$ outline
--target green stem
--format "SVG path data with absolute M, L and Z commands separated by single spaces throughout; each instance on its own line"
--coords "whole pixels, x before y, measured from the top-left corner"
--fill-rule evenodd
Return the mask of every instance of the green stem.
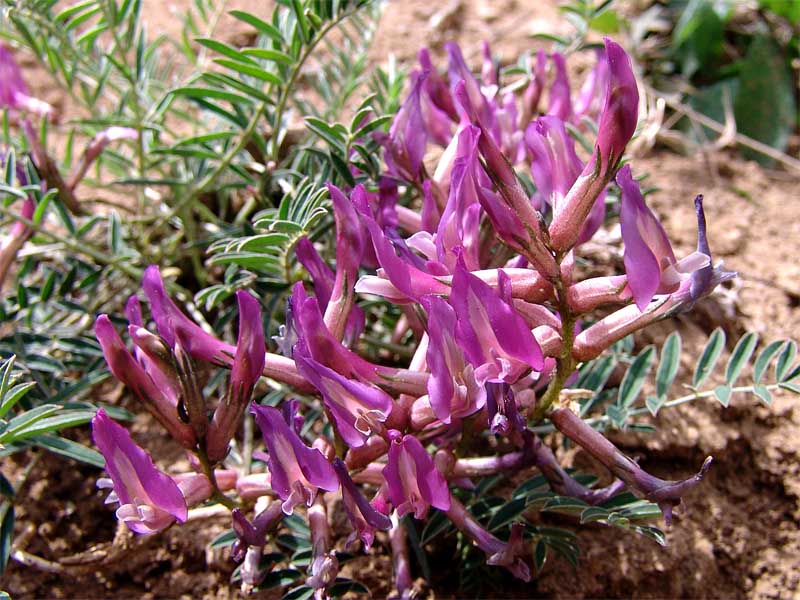
M 195 453 L 201 466 L 204 475 L 206 476 L 212 487 L 212 492 L 211 499 L 226 507 L 231 510 L 239 507 L 239 504 L 221 492 L 217 483 L 213 467 L 210 463 L 205 451 L 199 448 Z
M 695 400 L 713 397 L 715 393 L 713 389 L 702 392 L 695 392 L 666 402 L 662 404 L 659 410 L 691 402 Z M 610 417 L 606 415 L 599 416 L 584 420 L 588 425 L 592 426 L 610 422 Z M 534 433 L 541 434 L 545 434 L 555 431 L 555 427 L 551 424 L 531 428 Z M 636 416 L 644 414 L 650 414 L 650 410 L 646 407 L 638 407 L 627 412 L 627 416 Z M 753 385 L 747 386 L 731 387 L 731 394 L 736 393 L 753 393 Z M 770 391 L 780 389 L 780 383 L 766 385 L 765 388 Z
M 562 346 L 560 355 L 556 361 L 555 374 L 551 380 L 545 393 L 537 403 L 532 418 L 532 422 L 538 422 L 545 418 L 548 412 L 558 399 L 569 376 L 575 369 L 577 365 L 572 355 L 574 340 L 574 329 L 576 318 L 571 309 L 567 300 L 567 292 L 560 274 L 554 284 L 560 314 L 562 322 Z M 560 259 L 556 262 L 560 265 Z

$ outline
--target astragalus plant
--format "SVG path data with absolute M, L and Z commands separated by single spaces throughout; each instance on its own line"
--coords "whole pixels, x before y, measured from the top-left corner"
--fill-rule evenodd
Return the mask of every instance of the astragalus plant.
M 286 598 L 327 597 L 365 590 L 347 563 L 358 551 L 392 554 L 394 594 L 408 598 L 419 591 L 416 573 L 432 578 L 425 550 L 458 547 L 460 585 L 475 585 L 483 563 L 528 582 L 553 553 L 576 561 L 575 534 L 542 518 L 551 511 L 638 532 L 664 544 L 664 532 L 648 522 L 662 514 L 666 523 L 712 465 L 709 456 L 688 479 L 669 481 L 649 474 L 604 435 L 612 428 L 647 429 L 635 416 L 710 395 L 727 404 L 733 392 L 753 391 L 767 403 L 774 388 L 794 389 L 794 343 L 770 343 L 756 358 L 752 386 L 733 387 L 758 345 L 755 334 L 744 335 L 730 355 L 723 386 L 702 390 L 723 351 L 724 335 L 717 330 L 700 358 L 688 396 L 668 396 L 678 371 L 681 338 L 671 334 L 661 353 L 653 394 L 638 402 L 657 353 L 651 345 L 632 357 L 631 333 L 688 310 L 734 274 L 713 263 L 701 195 L 693 199 L 697 220 L 697 249 L 679 257 L 640 189 L 639 172 L 623 155 L 637 127 L 639 96 L 630 58 L 610 39 L 596 52 L 597 62 L 576 94 L 570 87 L 564 55 L 540 52 L 514 69 L 501 71 L 485 44 L 480 78 L 472 74 L 457 44 L 447 43 L 447 70 L 442 73 L 424 48 L 408 80 L 408 92 L 390 124 L 365 100 L 349 127 L 314 116 L 305 122 L 329 148 L 309 147 L 286 170 L 325 164 L 332 181 L 323 186 L 308 172 L 300 200 L 259 213 L 249 231 L 229 229 L 211 247 L 215 264 L 228 265 L 226 285 L 235 280 L 239 332 L 234 345 L 188 315 L 174 301 L 157 265 L 144 267 L 140 291 L 125 303 L 126 330 L 114 315 L 99 315 L 94 328 L 108 367 L 190 457 L 184 472 L 164 471 L 102 407 L 92 419 L 92 439 L 105 458 L 107 476 L 98 480 L 121 522 L 138 535 L 153 535 L 191 519 L 195 508 L 205 504 L 229 508 L 232 530 L 211 543 L 216 547 L 228 545 L 244 590 L 287 585 Z M 274 48 L 244 52 L 204 39 L 203 45 L 229 57 L 218 63 L 258 78 L 256 59 L 284 60 Z M 562 466 L 554 440 L 581 448 L 607 469 L 606 484 Z M 279 139 L 252 153 L 267 159 L 256 171 L 278 177 Z M 238 13 L 268 38 L 284 37 L 279 25 Z M 294 7 L 296 36 L 307 37 L 320 27 Z M 211 88 L 182 87 L 179 94 L 212 99 Z M 278 292 L 267 298 L 257 291 L 261 271 Z M 614 262 L 616 239 L 608 233 L 618 219 L 623 259 Z M 767 368 L 776 357 L 776 384 L 761 383 Z M 383 72 L 374 85 L 384 92 L 397 82 Z M 616 366 L 631 365 L 616 386 L 609 380 Z M 332 207 L 334 233 L 329 238 L 324 221 L 326 207 Z M 264 328 L 277 314 L 282 324 L 271 339 Z M 269 244 L 284 241 L 279 262 Z M 303 202 L 312 203 L 313 220 L 303 215 Z M 258 426 L 264 445 L 254 440 L 253 423 Z

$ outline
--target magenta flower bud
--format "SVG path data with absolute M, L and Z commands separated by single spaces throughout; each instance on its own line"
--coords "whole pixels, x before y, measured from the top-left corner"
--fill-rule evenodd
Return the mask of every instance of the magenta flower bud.
M 474 367 L 466 361 L 463 350 L 457 342 L 455 336 L 457 322 L 454 310 L 444 299 L 434 296 L 427 296 L 422 300 L 428 315 L 428 329 L 429 343 L 426 356 L 427 363 L 431 373 L 427 386 L 430 404 L 437 418 L 445 424 L 450 424 L 453 418 L 458 420 L 477 412 L 486 404 L 486 391 L 475 379 Z
M 584 82 L 573 105 L 573 114 L 576 119 L 585 116 L 595 120 L 600 116 L 602 109 L 610 75 L 608 62 L 604 48 L 595 49 L 596 57 L 596 64 Z
M 481 154 L 486 161 L 487 173 L 498 190 L 499 198 L 487 190 L 480 190 L 479 200 L 504 242 L 530 260 L 539 271 L 550 278 L 555 278 L 558 274 L 558 267 L 550 250 L 545 243 L 543 230 L 544 226 L 541 214 L 537 211 L 519 183 L 512 167 L 488 132 L 484 123 L 480 118 L 470 98 L 464 83 L 456 85 L 455 96 L 463 107 L 469 120 L 480 128 L 478 143 Z
M 458 121 L 459 118 L 457 109 L 447 85 L 441 77 L 431 62 L 429 50 L 423 47 L 418 53 L 418 60 L 423 71 L 427 75 L 423 82 L 423 86 L 435 107 L 445 113 L 451 121 Z
M 226 456 L 229 443 L 240 425 L 254 388 L 261 376 L 265 363 L 265 342 L 260 303 L 247 292 L 241 290 L 236 293 L 239 309 L 239 329 L 236 348 L 227 396 L 221 400 L 215 411 L 206 436 L 206 451 L 209 459 L 212 463 L 220 461 Z
M 480 131 L 477 127 L 469 126 L 462 128 L 458 136 L 458 145 L 452 170 L 450 190 L 447 203 L 439 221 L 435 241 L 438 261 L 447 267 L 449 272 L 454 271 L 456 260 L 456 249 L 459 249 L 468 267 L 475 270 L 479 269 L 480 223 L 481 214 L 477 188 L 477 170 L 478 163 L 477 144 Z
M 634 134 L 638 119 L 638 107 L 639 95 L 629 56 L 620 46 L 608 38 L 604 38 L 605 48 L 609 71 L 608 87 L 598 129 L 597 149 L 601 161 L 607 171 L 618 163 L 627 144 Z
M 150 266 L 145 271 L 142 283 L 142 288 L 150 303 L 152 316 L 157 326 L 159 333 L 173 350 L 176 342 L 180 341 L 185 350 L 194 358 L 220 366 L 231 366 L 236 348 L 221 341 L 211 334 L 205 331 L 182 312 L 167 294 L 159 270 L 157 266 Z
M 555 77 L 550 89 L 549 106 L 547 114 L 554 116 L 563 121 L 571 120 L 572 112 L 571 92 L 568 77 L 565 58 L 562 53 L 556 52 L 552 56 L 553 62 L 555 69 Z
M 9 49 L 0 43 L 0 107 L 10 109 L 30 112 L 44 116 L 49 116 L 52 120 L 55 116 L 55 112 L 52 106 L 45 102 L 29 95 L 28 88 L 24 81 L 20 68 Z
M 304 342 L 311 357 L 315 360 L 331 368 L 341 374 L 366 380 L 374 380 L 376 371 L 376 367 L 345 346 L 332 335 L 325 324 L 316 298 L 307 297 L 302 281 L 294 285 L 291 301 L 291 312 L 296 328 L 298 339 Z
M 134 533 L 149 535 L 165 529 L 177 520 L 182 523 L 186 521 L 188 514 L 186 502 L 178 486 L 172 478 L 157 469 L 149 455 L 133 441 L 127 430 L 110 419 L 103 409 L 99 409 L 92 420 L 92 438 L 106 460 L 106 470 L 111 479 L 97 482 L 100 487 L 114 487 L 105 503 L 120 502 L 116 514 Z
M 539 101 L 546 82 L 546 77 L 547 55 L 543 49 L 537 52 L 535 64 L 532 69 L 532 75 L 528 85 L 523 93 L 522 110 L 518 127 L 523 130 L 529 123 L 534 115 L 538 112 Z
M 427 135 L 421 107 L 421 89 L 426 75 L 416 71 L 411 73 L 411 91 L 393 120 L 389 133 L 383 140 L 383 144 L 386 149 L 384 159 L 387 166 L 387 174 L 412 182 L 422 182 L 424 170 L 423 159 L 427 143 Z
M 563 121 L 553 116 L 545 116 L 538 119 L 528 127 L 525 133 L 525 141 L 532 156 L 531 167 L 532 176 L 537 187 L 537 195 L 540 202 L 547 202 L 552 207 L 554 220 L 559 217 L 564 208 L 564 199 L 583 169 L 583 164 L 576 154 L 573 139 L 568 135 Z M 605 190 L 596 199 L 576 241 L 576 246 L 589 240 L 603 223 L 605 216 Z
M 300 438 L 286 422 L 277 408 L 253 404 L 251 410 L 261 431 L 269 453 L 268 464 L 273 489 L 283 501 L 282 507 L 284 514 L 292 515 L 294 507 L 301 503 L 311 506 L 319 489 L 334 491 L 338 489 L 338 478 L 333 468 L 321 452 L 305 445 Z
M 361 293 L 370 293 L 384 296 L 398 303 L 408 303 L 412 301 L 417 301 L 423 296 L 429 294 L 449 294 L 449 287 L 437 277 L 412 264 L 408 255 L 402 257 L 397 255 L 392 243 L 381 229 L 367 207 L 356 205 L 370 234 L 378 260 L 388 281 L 380 277 L 369 276 L 363 277 L 356 284 L 355 291 Z
M 629 165 L 625 165 L 617 174 L 617 182 L 622 192 L 620 212 L 620 221 L 624 246 L 624 262 L 629 286 L 639 309 L 643 311 L 662 286 L 662 272 L 675 269 L 677 262 L 667 235 L 657 218 L 646 205 L 637 184 L 633 179 Z M 674 278 L 669 287 L 676 287 L 680 279 Z
M 143 358 L 141 363 L 137 361 L 127 348 L 111 323 L 107 315 L 100 315 L 95 322 L 95 333 L 109 368 L 116 378 L 131 389 L 170 434 L 175 439 L 186 448 L 194 448 L 196 444 L 196 437 L 191 427 L 180 420 L 177 407 L 179 385 L 174 375 L 160 370 L 156 364 Z
M 481 91 L 480 86 L 464 60 L 460 47 L 454 42 L 449 42 L 444 45 L 448 55 L 448 70 L 450 89 L 453 97 L 458 98 L 457 88 L 463 87 L 471 105 L 477 113 L 478 117 L 489 130 L 494 126 L 494 115 L 484 95 Z M 461 120 L 473 120 L 466 114 L 470 108 L 458 99 L 455 106 L 461 115 Z
M 391 526 L 391 520 L 385 515 L 376 510 L 361 493 L 351 478 L 344 462 L 338 458 L 333 461 L 333 466 L 339 478 L 341 484 L 343 505 L 346 513 L 355 531 L 348 538 L 345 544 L 346 549 L 357 539 L 361 539 L 366 550 L 370 549 L 374 540 L 376 530 L 387 531 Z
M 456 338 L 461 345 L 468 360 L 475 368 L 475 377 L 480 385 L 488 381 L 513 383 L 528 369 L 539 371 L 543 366 L 543 355 L 540 347 L 524 320 L 514 308 L 511 298 L 511 282 L 502 270 L 498 270 L 498 281 L 499 295 L 491 287 L 469 272 L 463 262 L 459 259 L 454 276 L 450 302 L 457 316 Z
M 90 142 L 68 179 L 67 184 L 70 189 L 74 189 L 80 181 L 84 178 L 90 167 L 106 147 L 111 143 L 124 139 L 135 140 L 139 138 L 139 132 L 135 129 L 127 127 L 112 126 L 97 133 Z
M 411 435 L 402 436 L 400 432 L 393 430 L 388 433 L 392 441 L 389 448 L 387 465 L 382 471 L 391 501 L 400 517 L 412 511 L 416 519 L 424 519 L 431 506 L 445 511 L 449 509 L 451 504 L 450 493 L 445 479 L 436 467 L 432 458 L 426 451 L 418 439 Z
M 344 441 L 351 447 L 361 447 L 368 437 L 384 422 L 391 413 L 393 405 L 392 398 L 378 388 L 355 380 L 349 379 L 316 361 L 312 358 L 302 338 L 295 347 L 294 358 L 300 373 L 322 394 L 325 407 L 330 413 L 337 431 Z
M 491 49 L 488 40 L 482 40 L 481 45 L 482 54 L 481 81 L 484 86 L 497 86 L 499 82 L 498 75 L 498 70 L 492 55 Z
M 549 229 L 551 246 L 556 251 L 565 252 L 574 246 L 581 233 L 582 228 L 597 199 L 613 176 L 628 142 L 634 133 L 638 117 L 638 91 L 629 58 L 622 48 L 610 39 L 606 39 L 606 53 L 609 65 L 609 78 L 605 101 L 600 121 L 597 141 L 592 159 L 588 163 L 565 197 L 563 210 L 553 219 Z

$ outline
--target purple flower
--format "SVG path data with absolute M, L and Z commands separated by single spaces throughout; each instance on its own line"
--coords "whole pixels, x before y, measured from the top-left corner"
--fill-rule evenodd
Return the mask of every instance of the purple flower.
M 475 377 L 479 384 L 489 381 L 514 383 L 527 369 L 541 370 L 543 366 L 543 354 L 531 331 L 521 316 L 513 307 L 511 296 L 511 281 L 502 270 L 498 270 L 498 280 L 499 296 L 491 287 L 469 272 L 463 262 L 459 260 L 453 277 L 450 301 L 457 317 L 456 338 L 462 346 L 468 360 L 475 368 Z
M 571 91 L 567 73 L 566 62 L 562 53 L 555 52 L 552 57 L 555 68 L 555 77 L 550 90 L 548 114 L 556 117 L 562 121 L 566 121 L 570 119 L 572 115 Z
M 409 181 L 422 181 L 424 169 L 423 159 L 427 143 L 426 129 L 421 106 L 421 91 L 425 75 L 414 71 L 411 75 L 411 90 L 407 98 L 394 118 L 388 134 L 382 142 L 386 149 L 385 158 L 388 174 Z
M 361 493 L 350 477 L 346 465 L 342 460 L 337 458 L 333 462 L 333 466 L 339 478 L 341 484 L 343 505 L 346 513 L 355 531 L 348 539 L 345 545 L 347 547 L 357 538 L 361 539 L 366 550 L 370 548 L 374 540 L 376 530 L 387 531 L 391 526 L 391 520 L 385 515 L 377 511 L 372 505 Z
M 573 105 L 573 114 L 576 119 L 585 116 L 596 120 L 601 113 L 610 74 L 608 62 L 604 48 L 597 48 L 596 53 L 596 64 L 584 82 Z
M 400 432 L 393 430 L 388 433 L 392 441 L 388 453 L 388 461 L 382 472 L 388 487 L 388 494 L 400 517 L 412 511 L 416 519 L 424 519 L 431 506 L 445 511 L 449 509 L 451 504 L 450 493 L 446 481 L 418 439 L 411 435 L 402 436 Z
M 131 354 L 116 331 L 107 315 L 100 315 L 95 322 L 95 333 L 109 368 L 116 378 L 130 388 L 174 438 L 185 447 L 194 448 L 196 444 L 195 434 L 191 427 L 180 420 L 177 407 L 180 387 L 174 369 L 170 371 L 142 350 L 137 350 L 137 359 Z M 143 335 L 153 336 L 142 329 L 143 334 L 138 341 L 145 347 L 151 348 L 150 339 L 145 342 L 141 339 Z
M 574 246 L 581 234 L 584 223 L 599 197 L 614 174 L 627 144 L 634 133 L 638 117 L 638 92 L 630 61 L 623 48 L 606 38 L 606 54 L 609 66 L 609 76 L 605 101 L 600 121 L 597 140 L 593 155 L 565 197 L 562 210 L 554 217 L 549 230 L 551 247 L 558 252 L 565 252 Z
M 260 303 L 247 292 L 241 290 L 236 293 L 239 309 L 239 329 L 236 349 L 231 372 L 229 389 L 226 397 L 222 399 L 216 409 L 206 437 L 206 450 L 211 463 L 221 461 L 227 453 L 229 443 L 240 424 L 254 388 L 262 373 L 265 362 L 265 343 Z
M 444 299 L 434 296 L 428 296 L 422 300 L 428 314 L 428 330 L 429 342 L 426 357 L 431 374 L 427 386 L 430 404 L 437 418 L 444 423 L 450 424 L 453 418 L 461 419 L 480 410 L 486 404 L 486 391 L 475 379 L 474 367 L 466 361 L 463 350 L 456 340 L 455 335 L 457 322 L 454 310 Z
M 370 234 L 377 258 L 387 279 L 381 277 L 369 276 L 362 277 L 356 285 L 355 290 L 360 293 L 370 293 L 384 296 L 397 303 L 407 303 L 418 300 L 425 294 L 447 294 L 450 288 L 438 278 L 412 263 L 408 254 L 402 257 L 397 255 L 393 244 L 383 232 L 367 207 L 363 205 L 357 207 Z
M 55 114 L 53 107 L 46 102 L 30 96 L 21 71 L 10 50 L 0 43 L 0 107 L 16 110 L 27 111 L 44 116 L 48 115 L 52 118 Z
M 542 216 L 534 207 L 529 198 L 519 183 L 512 167 L 488 132 L 484 121 L 482 121 L 465 85 L 462 81 L 456 86 L 455 95 L 469 120 L 480 128 L 478 139 L 478 146 L 486 164 L 486 171 L 498 190 L 498 196 L 485 189 L 479 190 L 479 200 L 503 241 L 528 259 L 542 273 L 552 278 L 558 275 L 558 267 L 550 250 L 544 243 Z
M 366 380 L 371 380 L 375 378 L 376 367 L 345 346 L 331 334 L 324 322 L 317 299 L 307 296 L 302 282 L 297 282 L 294 287 L 290 302 L 292 318 L 297 333 L 298 339 L 304 342 L 311 357 L 315 360 L 331 368 L 341 374 Z
M 322 394 L 325 407 L 330 413 L 337 431 L 344 441 L 352 447 L 361 447 L 368 437 L 385 421 L 392 411 L 393 403 L 392 398 L 378 388 L 355 380 L 349 379 L 313 359 L 308 351 L 305 343 L 301 340 L 295 347 L 293 356 L 299 371 Z
M 670 293 L 678 289 L 680 283 L 694 272 L 710 266 L 710 256 L 701 251 L 693 253 L 677 262 L 669 240 L 659 221 L 646 205 L 637 184 L 633 179 L 629 165 L 625 165 L 617 174 L 617 182 L 622 192 L 620 212 L 620 221 L 625 248 L 624 259 L 628 282 L 635 301 L 640 310 L 644 310 L 655 294 Z M 704 216 L 700 210 L 697 218 L 702 220 L 699 233 L 702 245 L 707 249 L 707 242 L 703 242 L 705 237 Z
M 629 56 L 620 46 L 608 38 L 604 39 L 609 72 L 608 87 L 598 129 L 597 147 L 602 165 L 601 169 L 608 170 L 619 162 L 627 144 L 633 135 L 638 121 L 638 107 L 639 95 Z
M 449 272 L 454 271 L 456 260 L 456 249 L 459 248 L 469 269 L 479 269 L 479 228 L 481 215 L 477 189 L 477 167 L 478 163 L 477 142 L 481 131 L 476 127 L 469 126 L 462 128 L 458 136 L 458 147 L 452 171 L 449 197 L 438 226 L 435 241 L 438 261 L 447 267 Z
M 458 97 L 457 90 L 461 84 L 464 88 L 470 104 L 477 112 L 478 118 L 490 131 L 494 125 L 494 115 L 484 95 L 481 91 L 480 86 L 465 62 L 460 48 L 455 42 L 449 42 L 444 45 L 448 55 L 448 69 L 450 90 L 453 97 Z M 469 107 L 459 100 L 456 104 L 457 108 L 461 114 L 461 119 L 472 120 L 465 112 L 469 111 Z
M 486 383 L 487 408 L 490 430 L 493 434 L 509 436 L 516 432 L 521 432 L 526 429 L 526 422 L 519 412 L 513 392 L 509 384 Z
M 176 521 L 185 522 L 188 514 L 186 502 L 176 482 L 167 475 L 157 469 L 149 455 L 133 441 L 127 430 L 110 419 L 103 409 L 99 409 L 92 421 L 92 439 L 106 459 L 106 468 L 111 480 L 99 480 L 98 485 L 105 488 L 114 487 L 106 502 L 120 502 L 116 515 L 135 533 L 149 535 L 165 529 Z
M 423 47 L 418 53 L 418 59 L 421 67 L 426 76 L 423 82 L 424 89 L 435 107 L 447 115 L 451 121 L 458 121 L 459 118 L 457 109 L 447 85 L 441 77 L 431 62 L 429 50 Z
M 211 334 L 205 331 L 185 315 L 177 306 L 166 292 L 159 270 L 157 266 L 149 266 L 145 271 L 142 283 L 142 287 L 147 298 L 150 303 L 151 312 L 159 333 L 171 348 L 175 348 L 175 343 L 179 342 L 188 353 L 196 359 L 220 366 L 231 366 L 235 352 L 235 347 L 221 341 Z
M 564 208 L 564 199 L 583 169 L 583 164 L 576 154 L 573 139 L 568 135 L 563 121 L 554 116 L 544 116 L 529 125 L 525 133 L 525 141 L 532 155 L 531 170 L 540 204 L 544 201 L 551 205 L 554 219 L 558 217 Z M 588 241 L 602 224 L 605 218 L 605 190 L 597 198 L 587 218 L 582 226 L 576 245 Z
M 334 491 L 338 489 L 339 481 L 333 467 L 319 450 L 306 446 L 295 432 L 286 422 L 278 409 L 254 404 L 251 409 L 262 432 L 264 440 L 269 452 L 268 465 L 271 476 L 271 484 L 273 489 L 283 501 L 283 512 L 288 515 L 292 514 L 294 507 L 301 503 L 311 506 L 319 489 Z

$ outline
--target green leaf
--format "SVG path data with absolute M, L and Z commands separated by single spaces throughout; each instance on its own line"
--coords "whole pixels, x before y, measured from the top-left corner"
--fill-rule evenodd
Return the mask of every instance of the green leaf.
M 726 370 L 726 383 L 730 386 L 734 385 L 743 368 L 750 360 L 753 354 L 758 341 L 758 335 L 754 332 L 748 332 L 741 337 L 737 343 L 730 357 Z
M 214 62 L 243 75 L 250 76 L 277 86 L 281 85 L 282 80 L 279 76 L 260 67 L 253 65 L 243 63 L 233 60 L 220 58 L 214 60 Z
M 269 572 L 260 585 L 259 584 L 260 589 L 266 589 L 274 587 L 281 587 L 289 585 L 298 580 L 302 576 L 301 572 L 295 569 L 279 569 Z
M 235 18 L 248 24 L 255 28 L 260 33 L 266 35 L 281 46 L 285 44 L 284 38 L 279 30 L 269 23 L 264 21 L 252 14 L 239 10 L 233 10 L 228 13 Z
M 772 402 L 772 396 L 768 388 L 762 384 L 757 384 L 753 386 L 753 390 L 754 394 L 768 406 L 770 406 Z
M 797 108 L 793 78 L 786 63 L 784 53 L 771 38 L 765 35 L 757 35 L 753 39 L 741 64 L 739 73 L 740 87 L 734 106 L 734 112 L 738 131 L 781 151 L 787 148 L 790 134 L 794 131 L 797 117 Z M 743 149 L 744 155 L 753 157 L 766 165 L 773 161 L 756 152 Z
M 680 17 L 675 27 L 672 38 L 673 48 L 677 59 L 681 66 L 681 71 L 686 77 L 690 77 L 708 64 L 719 55 L 722 49 L 724 30 L 724 24 L 717 14 L 709 0 L 689 0 Z
M 731 390 L 730 386 L 726 385 L 719 385 L 714 390 L 714 395 L 717 399 L 726 409 L 729 405 L 730 400 Z
M 721 328 L 717 328 L 712 333 L 697 363 L 693 379 L 693 386 L 696 388 L 703 384 L 711 374 L 725 346 L 725 333 Z
M 285 65 L 290 65 L 294 62 L 292 58 L 286 54 L 277 50 L 261 48 L 246 48 L 241 51 L 244 55 Z
M 300 586 L 293 588 L 281 597 L 281 600 L 307 600 L 313 597 L 315 589 L 307 585 L 300 585 Z
M 518 519 L 520 515 L 526 508 L 526 502 L 525 498 L 518 498 L 503 504 L 499 510 L 493 516 L 487 526 L 490 531 L 494 531 Z
M 784 378 L 793 364 L 797 353 L 797 344 L 792 340 L 787 340 L 777 359 L 775 370 L 776 377 L 779 382 L 784 380 Z
M 670 334 L 665 342 L 661 352 L 660 362 L 657 370 L 656 379 L 656 393 L 659 398 L 663 398 L 666 395 L 676 376 L 680 365 L 681 343 L 680 336 L 677 331 Z
M 617 404 L 619 407 L 628 408 L 632 406 L 638 397 L 644 384 L 655 357 L 655 347 L 651 345 L 640 352 L 634 360 L 626 372 L 619 389 Z
M 0 504 L 0 577 L 4 572 L 10 556 L 12 546 L 15 517 L 14 508 L 10 501 L 5 501 Z
M 12 439 L 16 440 L 24 439 L 32 436 L 55 431 L 88 423 L 94 416 L 96 411 L 74 410 L 70 410 L 58 415 L 40 419 L 21 430 L 16 430 Z
M 623 22 L 617 13 L 611 10 L 607 10 L 592 18 L 589 22 L 589 28 L 600 33 L 607 34 L 617 34 L 620 30 Z
M 785 389 L 790 391 L 796 394 L 800 394 L 800 385 L 792 383 L 785 383 L 783 382 L 778 384 L 781 389 Z
M 251 104 L 252 100 L 247 97 L 227 91 L 215 88 L 189 87 L 183 87 L 172 90 L 171 94 L 184 96 L 188 98 L 199 99 L 211 99 L 228 101 L 233 104 Z
M 544 541 L 540 540 L 536 543 L 534 551 L 534 564 L 537 572 L 540 572 L 544 567 L 546 563 L 547 559 L 547 546 Z
M 453 527 L 451 522 L 447 517 L 445 513 L 434 508 L 429 515 L 422 532 L 420 542 L 422 546 L 426 545 L 441 534 L 450 531 Z
M 209 549 L 228 547 L 232 545 L 236 541 L 237 537 L 236 533 L 231 529 L 229 529 L 214 538 L 208 545 Z
M 14 441 L 16 433 L 23 430 L 30 425 L 61 410 L 61 405 L 45 404 L 22 413 L 10 420 L 2 434 L 0 434 L 0 442 L 7 441 Z
M 773 358 L 784 343 L 784 340 L 776 340 L 767 345 L 759 354 L 754 364 L 754 370 L 753 377 L 755 383 L 759 383 L 766 372 Z
M 227 57 L 235 61 L 244 62 L 253 65 L 256 63 L 253 61 L 241 51 L 220 41 L 208 38 L 195 38 L 195 41 L 201 45 Z
M 656 416 L 658 412 L 666 400 L 666 396 L 656 396 L 648 395 L 645 400 L 646 407 L 653 416 Z
M 73 441 L 59 437 L 45 434 L 45 435 L 34 436 L 24 441 L 27 443 L 33 443 L 50 451 L 65 457 L 100 468 L 104 468 L 105 461 L 102 455 L 96 451 Z
M 800 3 L 796 0 L 758 0 L 759 6 L 778 15 L 786 18 L 795 25 L 800 24 Z
M 27 383 L 18 384 L 14 386 L 4 394 L 0 403 L 0 418 L 1 418 L 22 399 L 27 392 L 36 386 L 36 382 L 29 382 Z

